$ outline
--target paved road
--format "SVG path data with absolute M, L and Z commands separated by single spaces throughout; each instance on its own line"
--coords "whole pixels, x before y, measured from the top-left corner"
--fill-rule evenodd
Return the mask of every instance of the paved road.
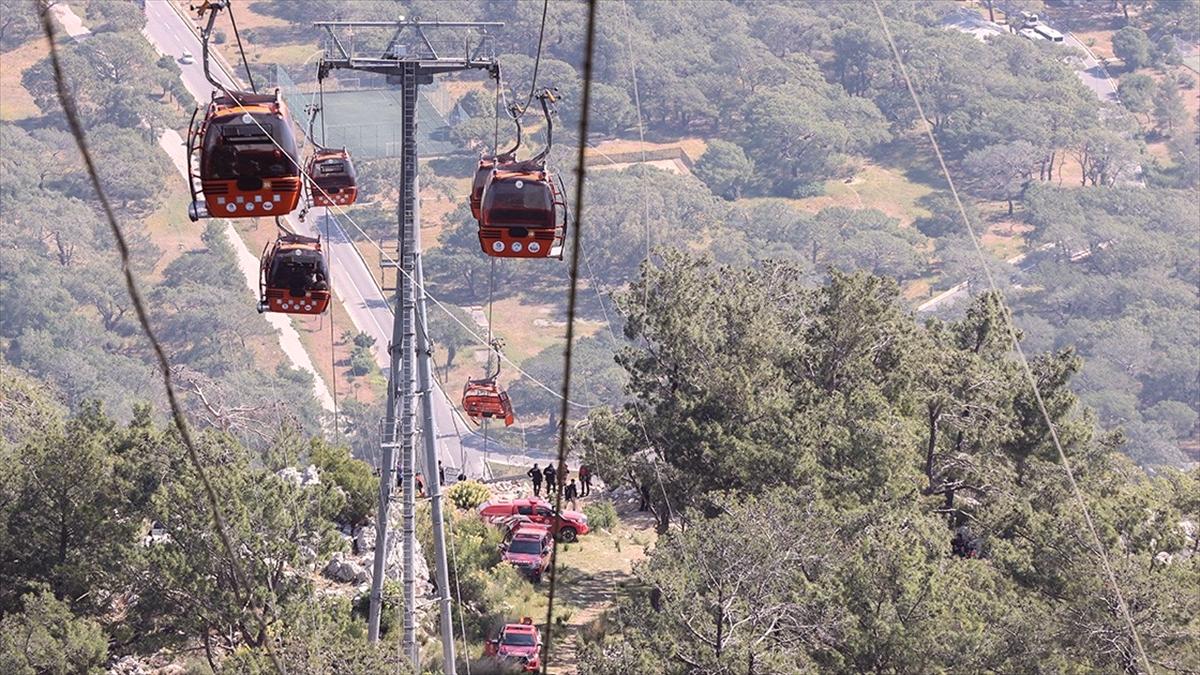
M 299 233 L 317 234 L 318 226 L 327 237 L 333 286 L 356 328 L 376 338 L 375 354 L 378 364 L 385 370 L 388 364 L 387 346 L 390 342 L 392 321 L 391 306 L 376 283 L 372 273 L 335 218 L 326 218 L 325 209 L 313 209 L 303 223 L 293 213 L 287 217 L 289 226 Z M 531 450 L 527 452 L 499 445 L 493 439 L 485 445 L 483 437 L 475 433 L 440 389 L 435 392 L 434 408 L 440 459 L 449 467 L 464 465 L 469 476 L 485 474 L 485 458 L 516 463 L 523 463 L 548 456 L 545 452 Z M 176 10 L 168 0 L 148 0 L 145 7 L 148 21 L 145 33 L 149 41 L 162 53 L 178 57 L 187 49 L 198 61 L 189 65 L 180 64 L 182 81 L 197 100 L 208 100 L 212 88 L 205 78 L 200 60 L 201 46 L 193 24 Z M 227 87 L 241 88 L 229 75 L 229 64 L 219 62 L 221 67 L 213 66 L 214 75 Z M 441 311 L 431 304 L 428 312 Z
M 1071 33 L 1066 33 L 1066 43 L 1080 51 L 1084 56 L 1080 65 L 1075 70 L 1081 81 L 1094 92 L 1101 101 L 1118 103 L 1117 88 L 1117 83 L 1109 74 L 1101 62 L 1084 43 Z

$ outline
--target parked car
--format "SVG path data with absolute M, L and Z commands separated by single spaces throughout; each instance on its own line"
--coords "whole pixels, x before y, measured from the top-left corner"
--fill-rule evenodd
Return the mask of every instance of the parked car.
M 180 58 L 179 57 L 179 62 L 185 65 L 195 64 L 195 60 L 193 54 L 188 50 L 184 50 Z
M 580 535 L 588 534 L 587 516 L 577 511 L 563 511 L 556 516 L 552 505 L 547 501 L 536 498 L 521 498 L 523 499 L 487 501 L 478 507 L 479 515 L 495 523 L 514 516 L 522 516 L 528 518 L 530 522 L 550 525 L 555 536 L 561 541 L 574 543 Z
M 540 668 L 540 656 L 541 640 L 540 632 L 529 617 L 523 617 L 520 623 L 505 624 L 498 637 L 485 643 L 485 654 L 506 663 L 519 665 L 523 672 L 537 672 Z
M 502 545 L 502 560 L 511 564 L 521 573 L 535 583 L 539 583 L 550 561 L 552 542 L 549 526 L 532 523 L 522 523 L 515 526 L 507 537 L 506 543 Z

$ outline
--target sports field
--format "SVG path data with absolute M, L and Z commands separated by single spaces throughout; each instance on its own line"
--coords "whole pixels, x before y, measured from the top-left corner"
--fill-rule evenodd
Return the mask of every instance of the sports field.
M 399 86 L 378 88 L 326 91 L 323 96 L 324 138 L 322 144 L 328 147 L 346 147 L 355 157 L 364 159 L 399 156 L 401 151 L 401 127 L 402 121 L 400 91 Z M 453 150 L 453 145 L 446 140 L 447 123 L 444 118 L 423 93 L 418 97 L 417 130 L 417 144 L 423 156 L 428 157 L 441 155 Z M 306 107 L 318 101 L 317 93 L 298 87 L 283 69 L 279 68 L 277 73 L 278 83 L 290 105 L 291 112 L 299 127 L 307 129 L 308 121 Z M 315 129 L 317 140 L 322 138 L 322 120 L 318 117 Z

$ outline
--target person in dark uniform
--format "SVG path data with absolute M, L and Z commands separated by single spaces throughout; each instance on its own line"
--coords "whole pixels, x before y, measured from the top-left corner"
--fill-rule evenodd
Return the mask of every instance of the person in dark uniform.
M 570 502 L 570 508 L 573 510 L 577 510 L 577 506 L 576 501 L 578 497 L 578 490 L 576 484 L 575 479 L 571 479 L 569 484 L 565 487 L 563 497 Z
M 543 473 L 535 462 L 532 469 L 526 473 L 531 479 L 533 485 L 533 489 L 535 497 L 540 496 L 540 491 L 543 478 Z
M 445 477 L 445 471 L 442 462 L 438 460 L 438 477 L 440 486 L 444 486 L 446 482 Z
M 543 472 L 546 484 L 547 496 L 548 496 L 556 489 L 556 471 L 553 464 L 548 464 L 545 468 Z

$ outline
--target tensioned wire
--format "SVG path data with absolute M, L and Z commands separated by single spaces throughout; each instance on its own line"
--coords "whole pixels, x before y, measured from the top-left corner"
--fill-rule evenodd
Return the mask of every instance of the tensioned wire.
M 877 0 L 871 0 L 882 29 L 933 150 L 991 291 L 1000 299 L 1010 340 L 1034 395 L 1040 413 L 1047 426 L 1059 459 L 1078 506 L 1083 516 L 1099 560 L 1107 577 L 1107 582 L 1115 596 L 1120 613 L 1126 624 L 1143 665 L 1148 673 L 1154 672 L 1102 541 L 1099 536 L 1084 495 L 1078 484 L 1038 385 L 1037 379 L 1021 346 L 1011 311 L 992 274 L 978 236 L 967 214 L 942 154 L 931 124 L 925 114 L 915 87 L 893 38 L 886 18 Z
M 211 510 L 213 526 L 230 561 L 235 597 L 249 609 L 256 620 L 260 633 L 265 636 L 263 643 L 274 668 L 281 675 L 287 672 L 275 651 L 272 637 L 268 630 L 263 609 L 245 583 L 245 574 L 240 557 L 230 535 L 216 492 L 187 423 L 174 386 L 169 360 L 150 323 L 147 309 L 132 270 L 132 260 L 125 236 L 100 181 L 74 101 L 68 91 L 58 54 L 52 18 L 48 8 L 42 7 L 40 11 L 43 28 L 48 44 L 58 98 L 88 174 L 114 238 L 121 261 L 125 284 L 141 328 L 154 352 L 163 380 L 172 417 L 190 461 L 201 482 Z

